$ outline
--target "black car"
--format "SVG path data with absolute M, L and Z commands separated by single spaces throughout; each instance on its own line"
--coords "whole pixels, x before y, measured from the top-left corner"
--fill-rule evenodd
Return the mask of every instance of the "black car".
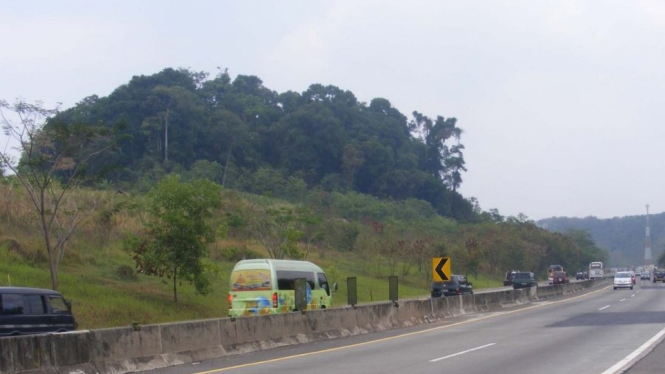
M 452 275 L 450 281 L 440 282 L 433 282 L 431 289 L 431 297 L 452 296 L 456 295 L 469 294 L 473 294 L 472 283 L 468 281 L 466 277 L 462 275 Z
M 503 281 L 503 285 L 506 286 L 511 286 L 513 283 L 513 276 L 518 272 L 515 270 L 511 270 L 506 273 L 505 278 Z
M 653 283 L 655 283 L 658 281 L 665 282 L 665 270 L 661 269 L 658 269 L 654 271 L 653 276 Z
M 71 310 L 71 303 L 56 291 L 44 289 L 17 287 L 0 287 L 0 336 L 6 336 L 73 331 L 78 327 Z
M 577 272 L 576 275 L 576 280 L 584 280 L 586 279 L 585 274 L 584 272 Z
M 538 283 L 533 272 L 519 272 L 514 275 L 513 280 L 513 288 L 516 289 L 522 288 L 537 287 Z

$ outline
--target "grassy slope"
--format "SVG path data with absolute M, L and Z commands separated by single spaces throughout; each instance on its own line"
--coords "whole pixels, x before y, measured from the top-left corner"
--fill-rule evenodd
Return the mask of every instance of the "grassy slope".
M 132 232 L 142 226 L 140 214 L 124 211 L 110 221 L 100 222 L 93 217 L 78 229 L 68 244 L 59 275 L 59 291 L 73 302 L 74 312 L 82 329 L 124 326 L 136 321 L 145 324 L 222 317 L 227 317 L 227 302 L 228 280 L 234 264 L 220 259 L 219 251 L 227 247 L 246 247 L 256 253 L 267 253 L 257 243 L 220 240 L 211 247 L 211 258 L 220 270 L 214 276 L 212 293 L 206 296 L 196 295 L 192 286 L 185 283 L 178 286 L 179 304 L 174 304 L 171 280 L 133 274 L 125 275 L 117 270 L 122 266 L 133 269 L 134 264 L 129 254 L 121 250 L 123 233 Z M 12 190 L 0 184 L 0 286 L 8 285 L 47 288 L 52 287 L 43 244 L 32 209 L 20 190 Z M 388 300 L 388 268 L 382 259 L 375 259 L 371 266 L 361 253 L 328 251 L 324 252 L 312 251 L 307 259 L 321 266 L 328 274 L 329 280 L 338 282 L 339 288 L 332 303 L 337 306 L 347 305 L 346 277 L 357 277 L 359 303 L 364 303 Z M 399 299 L 428 297 L 430 282 L 414 269 L 405 277 L 400 275 L 401 271 L 398 266 L 399 286 Z M 493 287 L 501 284 L 499 280 L 477 279 L 471 278 L 476 288 Z
M 73 302 L 75 314 L 82 329 L 122 326 L 136 321 L 145 324 L 197 319 L 227 317 L 227 304 L 228 278 L 234 263 L 218 263 L 220 270 L 215 279 L 213 292 L 207 296 L 196 295 L 190 285 L 184 283 L 178 287 L 179 303 L 174 305 L 171 281 L 139 275 L 136 279 L 124 279 L 114 271 L 121 264 L 131 265 L 131 260 L 126 253 L 119 251 L 107 251 L 103 253 L 89 254 L 97 260 L 64 264 L 60 273 L 60 291 Z M 334 306 L 346 305 L 347 298 L 346 277 L 357 276 L 359 304 L 374 301 L 386 301 L 388 297 L 388 285 L 387 276 L 375 276 L 359 273 L 357 267 L 359 259 L 352 254 L 327 251 L 325 258 L 315 252 L 308 259 L 328 270 L 333 264 L 336 269 L 339 287 L 334 299 Z M 6 285 L 50 288 L 50 279 L 46 263 L 30 264 L 3 248 L 0 252 L 0 285 Z M 411 276 L 399 282 L 399 298 L 404 299 L 428 296 L 429 289 L 426 280 L 416 281 L 415 276 Z M 472 279 L 478 288 L 500 285 L 497 280 Z

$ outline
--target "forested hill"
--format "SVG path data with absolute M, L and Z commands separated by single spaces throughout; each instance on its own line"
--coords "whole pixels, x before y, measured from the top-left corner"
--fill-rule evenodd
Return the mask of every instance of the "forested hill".
M 595 217 L 578 218 L 556 217 L 540 220 L 536 223 L 539 227 L 556 232 L 566 232 L 570 230 L 584 230 L 588 232 L 598 246 L 609 251 L 611 264 L 615 266 L 640 265 L 644 263 L 644 256 L 646 225 L 646 215 L 635 216 L 617 217 L 610 219 L 599 219 Z M 652 254 L 653 261 L 664 264 L 663 257 L 665 246 L 665 213 L 655 214 L 649 216 Z
M 349 192 L 353 191 L 378 197 L 399 200 L 414 198 L 429 202 L 441 215 L 463 221 L 471 221 L 475 215 L 473 203 L 458 193 L 465 165 L 460 137 L 462 130 L 456 126 L 456 118 L 429 118 L 415 111 L 408 118 L 393 107 L 387 99 L 375 98 L 368 104 L 358 101 L 353 93 L 334 86 L 312 85 L 306 91 L 277 93 L 264 86 L 258 77 L 239 75 L 233 80 L 225 70 L 210 80 L 207 73 L 170 68 L 150 76 L 136 76 L 106 97 L 90 96 L 50 120 L 46 127 L 58 124 L 98 124 L 111 127 L 119 126 L 128 138 L 119 148 L 92 162 L 87 170 L 91 175 L 104 170 L 103 182 L 146 190 L 167 173 L 174 172 L 195 177 L 202 175 L 230 188 L 296 200 L 303 190 L 318 188 L 327 191 Z

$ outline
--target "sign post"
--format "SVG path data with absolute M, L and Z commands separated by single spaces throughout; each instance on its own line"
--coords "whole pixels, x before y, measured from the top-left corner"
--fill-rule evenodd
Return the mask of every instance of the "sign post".
M 358 302 L 357 299 L 357 278 L 355 277 L 347 277 L 347 289 L 348 295 L 347 293 L 348 304 L 352 306 L 355 309 Z

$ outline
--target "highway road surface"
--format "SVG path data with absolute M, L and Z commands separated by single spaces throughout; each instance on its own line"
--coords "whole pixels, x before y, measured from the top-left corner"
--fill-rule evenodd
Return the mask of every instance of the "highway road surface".
M 559 373 L 612 374 L 621 373 L 631 366 L 629 374 L 665 373 L 665 344 L 659 344 L 665 336 L 665 283 L 639 282 L 633 290 L 613 290 L 611 286 L 597 290 L 486 313 L 469 314 L 410 328 L 284 347 L 144 372 L 173 374 L 194 373 L 201 374 L 224 373 L 243 374 L 266 373 L 315 373 L 320 374 L 365 373 L 451 373 L 470 374 Z M 653 367 L 662 368 L 654 372 Z

